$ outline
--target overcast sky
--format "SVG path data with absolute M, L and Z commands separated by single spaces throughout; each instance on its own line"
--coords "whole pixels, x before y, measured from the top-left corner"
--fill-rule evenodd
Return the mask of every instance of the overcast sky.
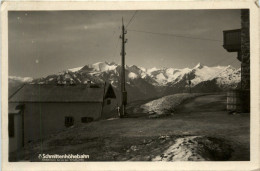
M 121 29 L 122 16 L 126 25 L 130 19 L 134 15 L 135 11 L 70 11 L 28 12 L 24 11 L 22 12 L 9 12 L 9 75 L 38 77 L 45 76 L 67 69 L 103 61 L 120 63 L 120 52 L 121 44 L 118 42 Z M 231 65 L 235 67 L 240 67 L 240 63 L 236 59 L 237 53 L 229 53 L 222 47 L 223 43 L 223 30 L 236 29 L 240 28 L 240 10 L 197 10 L 191 11 L 179 10 L 171 11 L 138 11 L 129 25 L 127 34 L 128 42 L 126 45 L 126 64 L 141 66 L 147 68 L 155 67 L 159 68 L 166 67 L 182 68 L 189 67 L 193 67 L 199 62 L 207 66 L 222 65 Z M 130 30 L 144 31 L 147 33 L 131 31 Z M 151 34 L 146 32 L 159 33 L 161 34 Z M 175 36 L 170 35 L 178 35 L 181 37 Z

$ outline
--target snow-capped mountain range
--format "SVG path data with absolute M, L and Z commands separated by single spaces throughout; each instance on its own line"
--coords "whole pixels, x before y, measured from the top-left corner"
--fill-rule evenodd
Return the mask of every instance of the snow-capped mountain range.
M 188 91 L 189 81 L 193 92 L 211 92 L 222 91 L 231 88 L 236 88 L 239 84 L 240 80 L 241 70 L 230 66 L 217 66 L 211 67 L 205 66 L 199 63 L 195 67 L 179 69 L 175 68 L 152 68 L 148 69 L 134 65 L 130 66 L 126 66 L 126 86 L 129 96 L 129 100 L 134 100 L 148 98 L 159 97 L 165 95 Z M 120 87 L 120 76 L 121 66 L 113 62 L 99 62 L 97 63 L 83 66 L 66 70 L 57 74 L 50 75 L 46 77 L 37 79 L 31 80 L 30 84 L 55 84 L 62 85 L 85 84 L 90 82 L 93 84 L 103 84 L 105 81 L 112 84 L 118 94 L 119 93 Z M 17 77 L 9 77 L 9 80 L 15 78 Z

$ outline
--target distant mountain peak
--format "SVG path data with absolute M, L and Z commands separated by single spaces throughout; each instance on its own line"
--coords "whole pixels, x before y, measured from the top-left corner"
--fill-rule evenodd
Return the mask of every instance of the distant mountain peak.
M 8 76 L 9 79 L 18 81 L 26 83 L 29 82 L 33 81 L 33 78 L 31 77 L 26 77 L 12 76 Z
M 76 72 L 82 69 L 84 67 L 82 66 L 80 67 L 79 67 L 68 69 L 68 71 L 75 72 Z
M 203 68 L 204 65 L 200 64 L 202 63 L 199 63 L 193 68 L 195 69 L 199 69 Z

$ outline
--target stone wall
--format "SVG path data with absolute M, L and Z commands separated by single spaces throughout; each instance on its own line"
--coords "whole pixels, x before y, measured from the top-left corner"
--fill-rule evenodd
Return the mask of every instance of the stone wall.
M 249 14 L 249 10 L 247 9 L 242 9 L 241 12 L 241 57 L 242 61 L 241 66 L 241 78 L 242 78 L 241 82 L 242 90 L 250 90 L 250 35 L 250 27 Z
M 242 97 L 241 96 L 242 102 L 242 106 L 243 112 L 250 112 L 250 14 L 249 16 L 250 12 L 249 9 L 242 9 L 241 12 L 241 89 L 242 89 L 241 93 Z

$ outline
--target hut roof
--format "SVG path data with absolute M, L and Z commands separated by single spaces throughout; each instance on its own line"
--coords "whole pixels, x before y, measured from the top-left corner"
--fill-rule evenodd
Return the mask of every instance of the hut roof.
M 89 88 L 85 85 L 64 86 L 50 85 L 29 84 L 25 84 L 23 87 L 9 98 L 9 102 L 101 102 L 103 101 L 104 93 L 104 89 L 103 87 L 99 88 Z
M 106 89 L 105 99 L 108 98 L 116 98 L 116 96 L 111 84 L 108 84 L 107 88 Z

